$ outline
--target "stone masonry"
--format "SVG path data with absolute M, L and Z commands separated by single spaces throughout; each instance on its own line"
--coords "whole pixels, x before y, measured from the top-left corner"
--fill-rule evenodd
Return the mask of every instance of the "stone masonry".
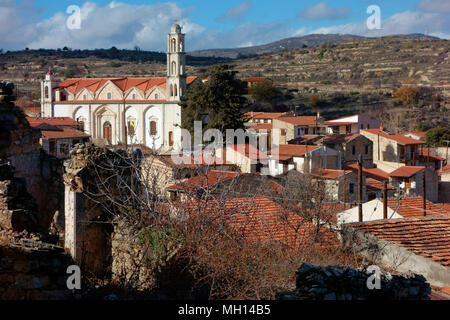
M 429 300 L 429 296 L 431 289 L 425 278 L 420 275 L 399 275 L 382 272 L 380 276 L 380 289 L 376 289 L 370 290 L 367 285 L 367 280 L 374 273 L 363 270 L 357 270 L 347 267 L 330 266 L 326 267 L 316 266 L 305 263 L 297 270 L 296 289 L 291 292 L 284 292 L 277 295 L 278 300 Z

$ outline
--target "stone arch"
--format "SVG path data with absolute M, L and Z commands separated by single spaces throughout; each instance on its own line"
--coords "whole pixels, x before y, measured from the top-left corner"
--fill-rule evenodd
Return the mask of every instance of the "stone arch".
M 103 138 L 103 124 L 108 121 L 111 125 L 112 136 L 111 143 L 116 144 L 119 138 L 118 131 L 117 118 L 118 120 L 117 114 L 114 110 L 107 105 L 101 105 L 94 111 L 93 118 L 93 138 Z
M 144 118 L 143 122 L 144 130 L 144 144 L 150 148 L 156 150 L 160 148 L 163 142 L 163 133 L 162 114 L 160 108 L 156 106 L 148 106 L 144 111 Z M 151 128 L 151 122 L 156 122 L 156 135 L 151 135 Z

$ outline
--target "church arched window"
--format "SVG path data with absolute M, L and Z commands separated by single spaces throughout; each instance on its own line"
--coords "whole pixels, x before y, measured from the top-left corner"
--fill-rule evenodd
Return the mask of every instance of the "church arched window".
M 180 39 L 179 46 L 179 51 L 182 52 L 184 51 L 183 45 L 183 41 L 181 40 Z
M 108 92 L 107 95 L 107 99 L 110 100 L 112 99 L 112 95 L 111 92 Z
M 177 68 L 176 63 L 174 60 L 172 63 L 172 74 L 174 75 L 178 74 L 176 72 L 176 66 Z
M 158 100 L 159 97 L 157 93 L 156 93 L 154 97 L 156 101 L 157 100 Z
M 173 146 L 174 142 L 173 137 L 173 132 L 171 131 L 169 131 L 169 146 Z
M 174 86 L 174 96 L 178 96 L 178 89 L 176 83 Z
M 176 39 L 174 38 L 172 38 L 171 42 L 172 48 L 172 52 L 176 52 Z
M 45 94 L 45 98 L 48 99 L 49 97 L 49 90 L 48 86 L 45 86 L 45 90 L 44 88 Z
M 157 126 L 156 121 L 152 120 L 151 122 L 150 120 L 150 135 L 153 136 L 157 135 Z
M 173 87 L 172 83 L 170 86 L 170 96 L 174 96 Z

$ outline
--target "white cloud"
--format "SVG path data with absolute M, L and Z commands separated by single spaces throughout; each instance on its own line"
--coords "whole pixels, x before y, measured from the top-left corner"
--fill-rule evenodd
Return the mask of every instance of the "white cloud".
M 450 28 L 450 22 L 445 14 L 429 13 L 425 13 L 414 11 L 406 11 L 401 13 L 395 14 L 385 19 L 382 19 L 380 30 L 369 30 L 366 25 L 366 21 L 338 25 L 313 29 L 303 27 L 294 33 L 298 36 L 308 34 L 337 34 L 341 33 L 365 36 L 381 36 L 397 34 L 424 33 L 426 28 L 428 29 L 430 35 L 434 35 L 446 39 L 450 39 L 450 35 L 448 31 Z
M 250 9 L 251 5 L 251 1 L 247 0 L 249 1 L 245 1 L 234 7 L 229 9 L 223 14 L 216 19 L 218 21 L 233 20 L 237 20 L 243 17 L 244 14 Z
M 298 17 L 311 20 L 320 20 L 324 19 L 331 20 L 335 20 L 348 18 L 350 11 L 350 7 L 334 7 L 329 5 L 325 2 L 321 2 L 299 13 Z

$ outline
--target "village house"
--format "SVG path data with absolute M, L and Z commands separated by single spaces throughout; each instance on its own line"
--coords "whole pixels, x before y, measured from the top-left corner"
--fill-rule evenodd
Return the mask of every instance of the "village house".
M 281 175 L 291 170 L 296 170 L 302 173 L 309 173 L 324 169 L 340 169 L 341 160 L 339 152 L 333 149 L 322 146 L 294 145 L 279 145 L 278 147 L 270 150 L 269 157 L 269 169 L 270 175 L 274 176 Z
M 400 134 L 396 134 L 388 131 L 382 127 L 378 129 L 364 129 L 359 132 L 373 142 L 373 161 L 377 168 L 390 172 L 404 165 L 414 166 L 419 165 L 420 156 L 419 151 L 419 147 L 423 146 L 426 142 L 406 137 Z
M 254 173 L 261 172 L 263 167 L 267 166 L 268 157 L 266 152 L 257 148 L 251 144 L 236 144 L 232 145 L 228 144 L 224 147 L 216 150 L 216 157 L 221 158 L 228 163 L 233 164 L 239 167 L 240 171 L 246 173 Z
M 337 201 L 341 203 L 354 203 L 358 201 L 358 194 L 359 186 L 357 173 L 350 170 L 320 169 L 322 170 L 316 171 L 311 173 L 311 178 L 320 180 L 322 182 L 327 194 L 327 200 L 332 201 Z M 366 185 L 365 181 L 366 179 L 363 175 L 363 201 L 367 201 L 366 190 Z
M 280 112 L 282 113 L 272 112 L 256 112 L 252 111 L 244 114 L 242 118 L 247 119 L 246 126 L 252 126 L 256 124 L 269 124 L 273 123 L 273 120 L 287 115 L 289 113 Z
M 426 132 L 420 131 L 414 131 L 410 132 L 402 132 L 401 134 L 405 136 L 413 139 L 425 141 Z
M 247 87 L 250 88 L 254 86 L 259 83 L 266 81 L 268 81 L 272 82 L 272 79 L 265 77 L 250 77 L 252 78 L 248 78 L 245 80 L 247 83 Z
M 46 152 L 59 158 L 65 158 L 69 156 L 69 152 L 75 144 L 89 142 L 90 136 L 82 131 L 83 125 L 80 123 L 69 118 L 36 118 L 26 117 L 31 127 L 40 130 L 41 134 L 40 143 L 42 147 Z
M 421 166 L 403 166 L 389 173 L 389 184 L 400 189 L 407 196 L 423 196 L 424 188 L 424 174 L 426 178 L 425 185 L 426 195 L 426 199 L 434 202 L 438 202 L 438 177 L 435 171 Z
M 344 134 L 359 133 L 363 129 L 379 128 L 382 123 L 378 120 L 374 119 L 367 115 L 361 114 L 357 114 L 359 115 L 354 115 L 336 119 L 326 121 L 323 123 L 326 127 L 327 133 L 332 134 Z
M 355 163 L 359 160 L 359 155 L 362 155 L 363 163 L 365 167 L 373 167 L 373 161 L 372 157 L 373 151 L 373 144 L 371 140 L 362 135 L 358 133 L 352 133 L 350 134 L 331 134 L 324 137 L 319 143 L 322 145 L 332 148 L 341 152 L 342 162 L 343 166 L 345 164 Z
M 438 170 L 439 182 L 439 201 L 445 203 L 450 203 L 450 164 L 447 164 L 446 166 L 439 171 Z
M 360 255 L 384 267 L 396 270 L 398 272 L 422 274 L 432 286 L 441 288 L 450 286 L 450 248 L 448 244 L 450 240 L 450 215 L 448 211 L 442 214 L 401 218 L 397 215 L 392 219 L 387 219 L 348 223 L 343 226 L 343 241 L 350 247 L 358 251 Z
M 326 130 L 325 127 L 321 126 L 321 121 L 320 114 L 314 116 L 285 116 L 277 118 L 273 120 L 273 129 L 286 130 L 286 142 L 279 142 L 285 144 L 289 141 L 305 135 L 314 134 L 326 134 Z

